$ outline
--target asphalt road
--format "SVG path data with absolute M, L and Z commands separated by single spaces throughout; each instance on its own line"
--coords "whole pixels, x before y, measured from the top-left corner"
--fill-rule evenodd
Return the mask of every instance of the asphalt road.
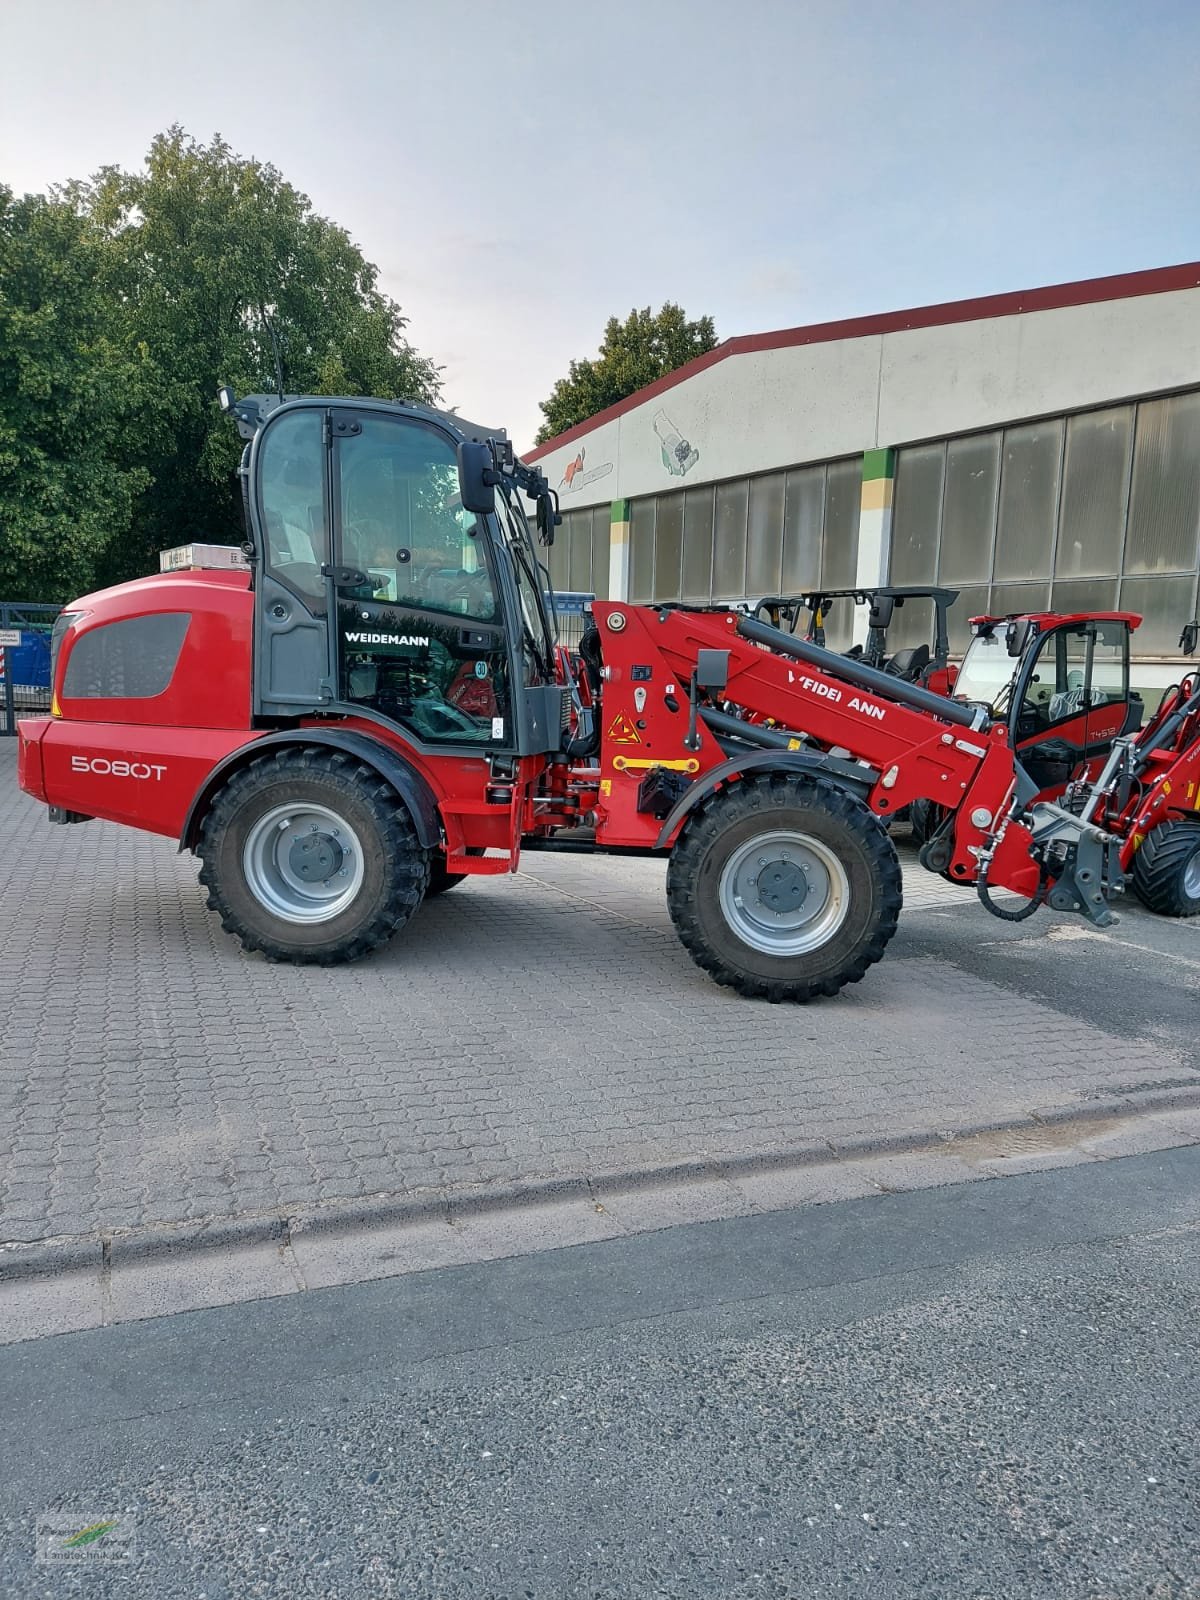
M 0 1592 L 6 1595 L 218 1600 L 288 1596 L 557 1600 L 561 1597 L 945 1597 L 960 1600 L 1200 1596 L 1200 1508 L 1197 1497 L 1200 1150 L 1194 1147 L 1017 1178 L 669 1229 L 654 1234 L 33 1341 L 1 1352 Z M 84 1525 L 123 1514 L 137 1544 L 131 1565 L 32 1565 L 35 1518 L 53 1510 Z

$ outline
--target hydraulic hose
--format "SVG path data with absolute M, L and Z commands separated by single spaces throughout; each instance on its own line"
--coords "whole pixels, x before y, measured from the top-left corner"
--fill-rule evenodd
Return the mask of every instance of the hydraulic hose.
M 1033 897 L 1016 911 L 1004 909 L 990 897 L 987 879 L 989 863 L 983 863 L 976 884 L 978 897 L 986 909 L 994 916 L 1001 920 L 1012 923 L 1018 923 L 1028 919 L 1042 906 L 1048 878 L 1044 864 L 1041 867 L 1038 886 Z

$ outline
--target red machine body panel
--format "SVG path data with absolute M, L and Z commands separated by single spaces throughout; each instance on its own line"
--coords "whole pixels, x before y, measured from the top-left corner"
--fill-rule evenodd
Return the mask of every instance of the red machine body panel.
M 971 627 L 991 625 L 996 626 L 1014 620 L 1034 622 L 1040 631 L 1061 627 L 1080 626 L 1090 623 L 1116 622 L 1126 624 L 1132 630 L 1136 630 L 1143 620 L 1142 615 L 1120 611 L 1096 611 L 1081 613 L 1051 612 L 1026 612 L 1000 615 L 980 614 L 968 618 Z
M 40 743 L 45 799 L 52 806 L 137 827 L 178 839 L 193 798 L 215 765 L 247 742 L 248 730 L 140 726 L 132 723 L 70 722 L 48 719 Z
M 639 782 L 651 766 L 667 766 L 695 779 L 726 761 L 725 751 L 700 717 L 697 721 L 697 748 L 689 751 L 684 742 L 689 726 L 689 683 L 700 649 L 729 651 L 726 700 L 811 740 L 815 751 L 847 755 L 861 763 L 865 782 L 871 783 L 867 804 L 883 818 L 921 797 L 952 807 L 962 806 L 950 874 L 968 883 L 976 874 L 972 847 L 982 847 L 992 818 L 1001 815 L 1014 791 L 1015 771 L 1006 729 L 1000 723 L 977 732 L 937 721 L 935 717 L 763 648 L 739 634 L 740 614 L 595 602 L 593 612 L 603 640 L 605 676 L 596 839 L 602 845 L 649 847 L 658 842 L 659 819 L 637 810 Z M 994 878 L 1019 892 L 1034 892 L 1039 870 L 1028 854 L 1028 831 L 1014 825 L 998 850 Z M 987 811 L 988 825 L 974 826 L 969 814 Z
M 64 636 L 53 668 L 56 702 L 65 720 L 198 728 L 251 728 L 252 609 L 249 572 L 241 570 L 178 571 L 139 579 L 79 599 L 69 609 L 75 620 Z M 156 614 L 187 614 L 190 619 L 170 682 L 162 693 L 147 697 L 81 696 L 66 693 L 71 656 L 83 640 L 102 627 Z
M 250 760 L 254 745 L 274 730 L 253 727 L 251 715 L 252 611 L 248 572 L 203 569 L 137 580 L 80 599 L 69 608 L 73 620 L 61 637 L 53 668 L 54 716 L 20 722 L 19 780 L 23 789 L 52 806 L 179 839 L 193 802 L 217 765 L 243 749 Z M 536 758 L 520 762 L 509 798 L 488 799 L 489 767 L 485 758 L 419 750 L 395 730 L 368 719 L 340 716 L 336 719 L 300 718 L 294 731 L 334 726 L 364 734 L 403 757 L 426 782 L 437 800 L 453 870 L 485 874 L 515 870 L 526 797 L 544 767 Z M 164 691 L 150 696 L 68 694 L 72 653 L 106 626 L 142 618 L 184 614 L 189 618 L 175 665 Z M 508 859 L 465 854 L 469 851 L 503 850 Z

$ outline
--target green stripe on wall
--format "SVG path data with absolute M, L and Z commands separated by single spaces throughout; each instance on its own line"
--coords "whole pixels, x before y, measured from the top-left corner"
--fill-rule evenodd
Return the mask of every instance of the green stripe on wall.
M 611 506 L 610 523 L 614 525 L 628 522 L 630 518 L 630 501 L 626 499 L 612 501 Z
M 895 478 L 895 451 L 890 448 L 868 450 L 863 453 L 863 482 Z

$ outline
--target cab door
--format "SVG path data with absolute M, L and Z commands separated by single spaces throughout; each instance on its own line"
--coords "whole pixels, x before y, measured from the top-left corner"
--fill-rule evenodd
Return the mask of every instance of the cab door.
M 487 524 L 461 507 L 455 445 L 436 425 L 406 415 L 335 408 L 330 414 L 336 690 L 339 707 L 388 719 L 419 745 L 494 752 L 514 748 L 513 665 Z
M 1060 791 L 1082 763 L 1107 754 L 1115 737 L 1125 729 L 1129 711 L 1128 629 L 1119 623 L 1081 622 L 1047 630 L 1020 673 L 1011 733 L 1018 757 L 1045 797 Z
M 250 453 L 251 513 L 258 555 L 254 625 L 254 710 L 257 715 L 292 717 L 329 706 L 337 696 L 330 626 L 333 597 L 330 573 L 328 446 L 325 407 L 296 407 L 267 420 Z

